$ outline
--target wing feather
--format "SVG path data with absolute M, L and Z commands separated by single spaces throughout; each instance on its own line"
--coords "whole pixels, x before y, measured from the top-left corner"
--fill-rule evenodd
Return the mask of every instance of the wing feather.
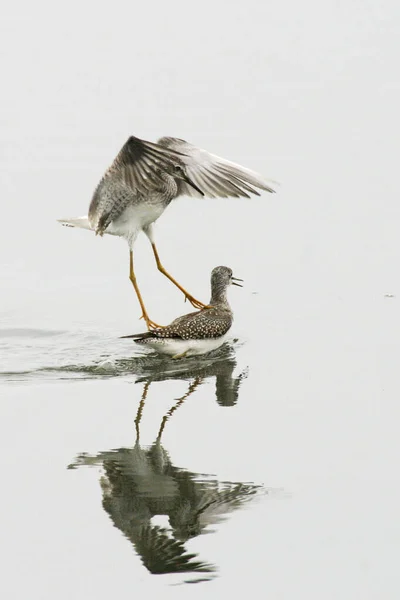
M 105 174 L 104 179 L 111 177 L 117 177 L 139 192 L 144 194 L 156 186 L 160 185 L 163 181 L 159 173 L 165 170 L 170 171 L 173 166 L 182 154 L 173 149 L 168 149 L 153 143 L 131 136 L 124 145 L 112 164 Z
M 101 234 L 105 231 L 109 224 L 119 216 L 129 203 L 137 201 L 140 196 L 144 198 L 156 190 L 165 188 L 165 180 L 162 174 L 166 172 L 173 176 L 178 187 L 178 195 L 183 195 L 201 197 L 201 194 L 180 177 L 172 175 L 177 164 L 181 167 L 186 175 L 204 194 L 211 198 L 224 197 L 243 197 L 250 198 L 249 194 L 261 195 L 259 190 L 274 191 L 265 178 L 251 170 L 198 148 L 181 139 L 165 137 L 154 143 L 131 136 L 124 145 L 98 185 L 91 202 L 88 215 L 91 227 Z
M 181 139 L 168 137 L 159 139 L 157 144 L 167 149 L 179 152 L 179 157 L 184 166 L 187 176 L 203 191 L 205 195 L 212 198 L 221 197 L 249 197 L 247 192 L 253 194 L 260 195 L 259 189 L 273 193 L 274 191 L 267 179 L 254 171 L 198 148 Z M 199 196 L 198 192 L 182 181 L 177 181 L 180 194 Z
M 196 339 L 207 339 L 220 337 L 229 331 L 233 318 L 231 313 L 222 316 L 213 307 L 181 316 L 174 320 L 171 324 L 164 328 L 160 329 L 156 329 L 150 332 L 152 337 L 163 338 Z
M 121 215 L 127 206 L 141 196 L 145 197 L 158 188 L 165 186 L 161 173 L 165 171 L 171 172 L 171 169 L 179 159 L 180 153 L 172 149 L 168 149 L 135 137 L 131 136 L 124 145 L 96 188 L 89 209 L 88 215 L 91 226 L 100 234 L 104 233 L 109 224 Z

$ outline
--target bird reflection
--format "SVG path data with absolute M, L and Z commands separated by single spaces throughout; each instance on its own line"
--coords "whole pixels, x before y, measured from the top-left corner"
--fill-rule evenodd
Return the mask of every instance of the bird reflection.
M 229 513 L 239 509 L 263 487 L 249 483 L 221 482 L 214 477 L 195 473 L 173 465 L 168 453 L 162 445 L 162 437 L 166 427 L 176 411 L 193 395 L 206 378 L 215 375 L 217 380 L 216 389 L 217 400 L 221 405 L 230 406 L 236 402 L 243 373 L 236 378 L 232 377 L 235 360 L 232 364 L 216 364 L 214 369 L 202 367 L 190 381 L 184 395 L 177 399 L 161 420 L 154 443 L 149 446 L 140 446 L 140 426 L 151 384 L 154 380 L 187 378 L 189 371 L 160 374 L 153 371 L 141 377 L 144 387 L 135 420 L 136 438 L 134 447 L 102 452 L 94 456 L 82 454 L 68 467 L 72 469 L 86 465 L 102 465 L 104 473 L 101 479 L 103 498 L 103 507 L 116 527 L 130 540 L 146 568 L 153 574 L 188 572 L 204 572 L 210 577 L 216 566 L 200 559 L 197 555 L 188 551 L 185 545 L 190 539 L 204 533 L 211 533 L 210 526 L 219 522 Z M 164 527 L 154 523 L 154 517 L 167 516 L 168 526 Z
M 247 376 L 248 368 L 243 369 L 236 377 L 234 373 L 237 364 L 234 348 L 227 343 L 216 352 L 209 355 L 193 358 L 182 359 L 178 361 L 171 361 L 155 353 L 139 358 L 117 360 L 116 369 L 119 373 L 128 371 L 136 374 L 136 382 L 157 382 L 169 380 L 193 380 L 197 378 L 206 379 L 215 377 L 215 389 L 216 399 L 219 405 L 228 407 L 237 404 L 240 385 Z

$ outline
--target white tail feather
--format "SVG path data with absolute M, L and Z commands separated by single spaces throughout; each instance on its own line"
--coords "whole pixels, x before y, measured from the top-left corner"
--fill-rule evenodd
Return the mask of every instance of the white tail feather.
M 64 226 L 81 228 L 89 230 L 93 230 L 90 224 L 87 216 L 82 216 L 84 217 L 78 217 L 62 219 L 57 219 L 57 221 L 61 223 Z

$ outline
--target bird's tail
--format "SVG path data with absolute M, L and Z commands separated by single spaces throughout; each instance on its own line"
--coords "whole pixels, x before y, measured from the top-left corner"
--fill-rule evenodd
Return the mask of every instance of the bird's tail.
M 82 217 L 77 217 L 62 219 L 57 219 L 57 221 L 61 223 L 64 226 L 71 227 L 84 228 L 82 229 L 92 230 L 92 226 L 91 228 L 87 215 Z
M 124 336 L 120 336 L 120 339 L 127 339 L 129 338 L 137 340 L 140 339 L 146 339 L 152 337 L 153 337 L 152 332 L 150 331 L 146 332 L 144 332 L 136 334 L 128 335 Z

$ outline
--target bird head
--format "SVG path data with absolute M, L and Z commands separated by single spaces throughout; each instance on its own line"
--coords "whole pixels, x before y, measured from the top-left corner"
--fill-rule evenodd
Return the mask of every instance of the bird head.
M 199 193 L 203 196 L 204 196 L 204 192 L 194 183 L 186 173 L 185 170 L 184 166 L 178 163 L 174 163 L 172 166 L 172 172 L 170 173 L 175 179 L 179 179 L 183 181 L 189 185 L 193 188 Z
M 242 288 L 241 282 L 244 280 L 234 277 L 233 274 L 232 269 L 228 267 L 224 266 L 220 266 L 214 268 L 211 274 L 211 283 L 212 287 L 221 288 L 225 288 L 231 285 L 235 285 Z

